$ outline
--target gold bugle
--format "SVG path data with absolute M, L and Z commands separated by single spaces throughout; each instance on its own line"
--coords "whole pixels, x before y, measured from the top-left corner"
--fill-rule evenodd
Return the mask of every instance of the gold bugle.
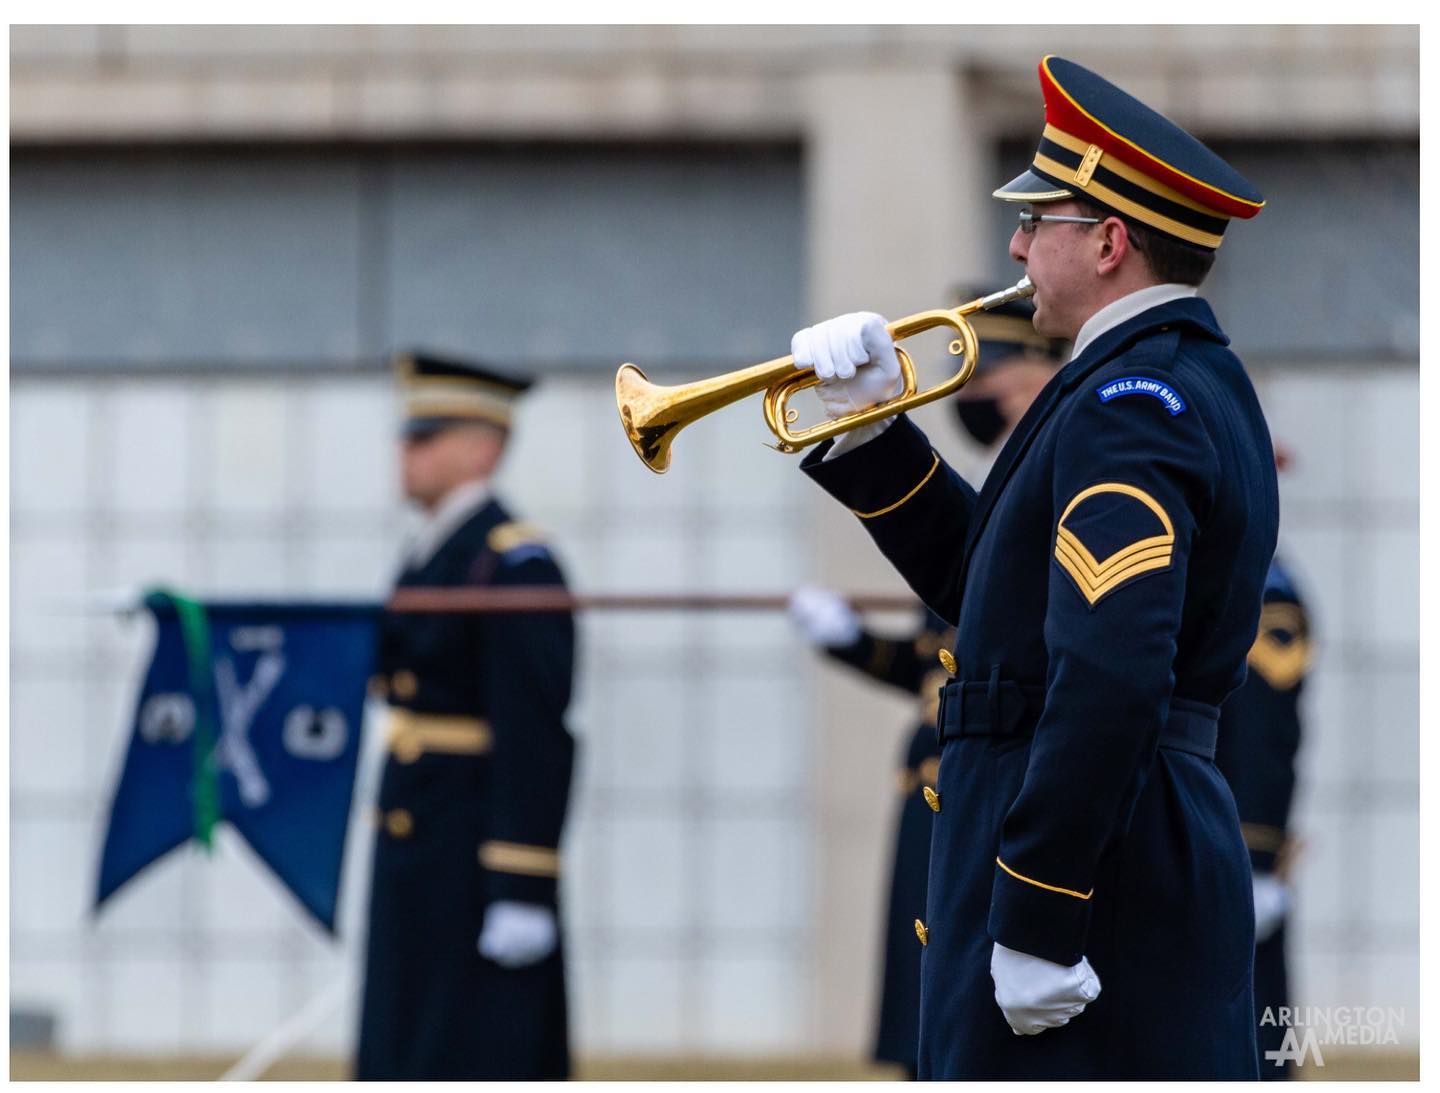
M 799 414 L 787 405 L 792 395 L 821 383 L 812 368 L 796 369 L 793 356 L 786 356 L 705 380 L 672 387 L 651 383 L 634 363 L 621 364 L 615 379 L 616 400 L 624 431 L 644 464 L 658 474 L 668 470 L 673 437 L 685 426 L 748 395 L 765 392 L 763 410 L 767 425 L 778 439 L 777 450 L 792 453 L 865 424 L 921 406 L 953 393 L 971 378 L 980 357 L 975 332 L 965 316 L 1032 295 L 1035 289 L 1026 276 L 1013 286 L 953 308 L 925 311 L 888 323 L 886 328 L 895 343 L 937 327 L 950 327 L 956 335 L 949 344 L 949 353 L 962 359 L 959 369 L 947 380 L 923 391 L 918 390 L 913 363 L 905 350 L 896 345 L 904 385 L 899 393 L 873 407 L 796 431 L 790 430 Z

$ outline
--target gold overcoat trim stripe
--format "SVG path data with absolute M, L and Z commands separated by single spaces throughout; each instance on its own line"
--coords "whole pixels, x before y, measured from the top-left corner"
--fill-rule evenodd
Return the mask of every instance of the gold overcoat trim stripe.
M 1093 894 L 1093 888 L 1088 893 L 1082 893 L 1075 890 L 1048 884 L 1025 876 L 1015 871 L 1007 865 L 997 856 L 995 860 L 998 866 L 1008 874 L 1018 880 L 1045 890 L 1067 895 L 1082 900 L 1089 900 Z
M 478 860 L 483 867 L 492 871 L 539 877 L 559 877 L 560 860 L 558 850 L 546 847 L 493 840 L 481 844 L 478 849 Z

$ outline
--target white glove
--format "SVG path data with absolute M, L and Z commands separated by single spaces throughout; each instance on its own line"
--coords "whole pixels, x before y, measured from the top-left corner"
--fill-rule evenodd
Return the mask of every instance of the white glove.
M 803 586 L 792 593 L 789 602 L 789 615 L 793 623 L 799 627 L 813 643 L 825 646 L 850 646 L 860 638 L 862 631 L 859 617 L 843 597 L 831 590 L 813 586 Z
M 870 312 L 856 312 L 843 315 L 801 330 L 792 335 L 791 349 L 796 369 L 813 368 L 822 382 L 814 388 L 829 418 L 833 420 L 870 407 L 897 394 L 903 387 L 900 365 L 883 316 Z M 837 455 L 879 435 L 894 421 L 891 417 L 843 434 L 825 458 Z
M 1271 873 L 1255 873 L 1252 877 L 1255 915 L 1255 937 L 1257 943 L 1264 941 L 1273 935 L 1283 922 L 1289 908 L 1289 892 L 1287 886 Z
M 1099 996 L 1101 988 L 1099 979 L 1085 958 L 1075 965 L 1069 967 L 1009 949 L 996 942 L 992 952 L 991 973 L 995 986 L 995 998 L 1015 1035 L 1031 1035 L 1066 1024 Z
M 518 968 L 538 962 L 550 954 L 556 947 L 558 935 L 555 913 L 546 906 L 500 900 L 487 908 L 477 945 L 480 955 L 507 968 Z

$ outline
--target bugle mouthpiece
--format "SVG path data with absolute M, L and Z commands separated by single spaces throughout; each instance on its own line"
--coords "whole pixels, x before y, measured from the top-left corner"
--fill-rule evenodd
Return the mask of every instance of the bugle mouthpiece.
M 982 298 L 979 305 L 982 310 L 989 310 L 1016 300 L 1032 296 L 1036 290 L 1028 275 L 1021 278 L 1015 285 Z

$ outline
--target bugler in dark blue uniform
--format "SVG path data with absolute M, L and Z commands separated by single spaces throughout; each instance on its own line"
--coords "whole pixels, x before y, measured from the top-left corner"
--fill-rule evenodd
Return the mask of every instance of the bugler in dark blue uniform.
M 1285 883 L 1296 845 L 1289 826 L 1296 781 L 1295 762 L 1302 735 L 1299 704 L 1311 658 L 1310 619 L 1288 572 L 1277 557 L 1271 564 L 1265 586 L 1259 631 L 1248 655 L 1249 671 L 1245 682 L 1222 706 L 1216 762 L 1235 795 L 1243 835 L 1255 876 Z M 1293 1077 L 1294 1067 L 1288 1059 L 1280 1065 L 1264 1052 L 1280 1052 L 1286 1027 L 1274 1020 L 1262 1023 L 1263 1014 L 1291 1005 L 1285 951 L 1286 920 L 1282 916 L 1272 932 L 1256 940 L 1254 985 L 1259 1073 L 1262 1079 Z
M 362 1079 L 470 1078 L 564 1078 L 570 1072 L 562 941 L 543 959 L 522 967 L 504 967 L 479 955 L 477 943 L 487 911 L 500 900 L 558 911 L 559 846 L 571 779 L 574 745 L 563 719 L 573 686 L 574 626 L 568 613 L 390 615 L 381 622 L 375 689 L 390 704 L 387 759 L 380 790 L 357 1076 Z M 565 585 L 561 571 L 546 544 L 483 490 L 434 552 L 403 569 L 397 587 Z M 466 371 L 476 374 L 469 406 L 496 408 L 524 386 L 464 365 L 432 369 L 423 357 L 410 374 L 440 375 L 465 405 Z M 457 408 L 446 406 L 411 396 L 411 427 L 438 427 Z
M 828 444 L 805 458 L 804 470 L 850 509 L 924 602 L 959 630 L 939 716 L 943 749 L 923 941 L 920 1077 L 1255 1077 L 1251 964 L 1254 934 L 1248 861 L 1233 798 L 1213 761 L 1218 706 L 1243 678 L 1277 530 L 1277 491 L 1269 435 L 1252 386 L 1206 302 L 1166 287 L 1155 304 L 1102 329 L 1044 389 L 1009 439 L 979 494 L 947 467 L 908 418 L 827 461 Z M 1049 124 L 1033 169 L 996 195 L 1036 202 L 1082 198 L 1197 246 L 1214 247 L 1227 219 L 1259 209 L 1259 194 L 1194 139 L 1080 66 L 1049 57 L 1041 64 Z M 995 947 L 1069 968 L 1087 958 L 1104 991 L 1064 1026 L 1016 1037 L 997 1003 L 990 965 Z M 1062 302 L 1037 278 L 1037 321 Z M 1054 258 L 1074 236 L 1047 242 Z

